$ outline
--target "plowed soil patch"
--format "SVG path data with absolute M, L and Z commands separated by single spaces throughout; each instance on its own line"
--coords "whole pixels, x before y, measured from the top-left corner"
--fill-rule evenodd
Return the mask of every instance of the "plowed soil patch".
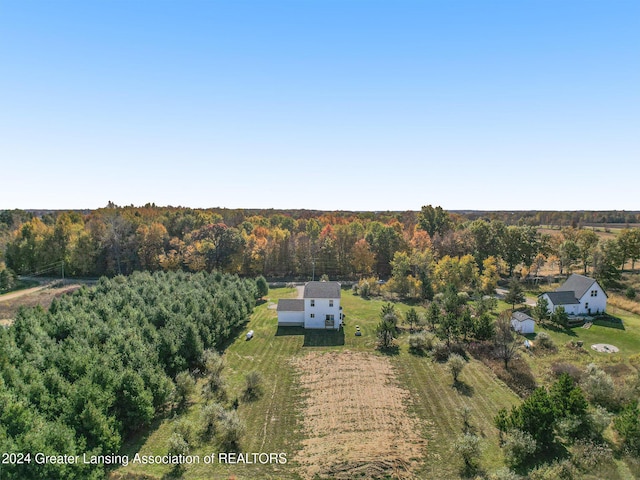
M 328 353 L 312 353 L 294 362 L 301 375 L 301 383 L 306 392 L 306 397 L 303 414 L 303 426 L 306 439 L 303 443 L 303 449 L 296 457 L 302 465 L 302 475 L 306 478 L 330 478 L 341 479 L 364 478 L 413 478 L 412 470 L 416 461 L 424 455 L 425 442 L 420 435 L 421 427 L 419 421 L 408 414 L 407 407 L 410 402 L 409 392 L 398 386 L 394 369 L 389 359 L 371 354 L 348 352 L 332 352 Z

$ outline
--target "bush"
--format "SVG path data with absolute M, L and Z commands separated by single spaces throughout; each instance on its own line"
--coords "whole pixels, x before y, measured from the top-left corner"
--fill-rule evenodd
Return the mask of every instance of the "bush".
M 178 405 L 178 408 L 184 408 L 186 405 L 190 396 L 192 395 L 195 390 L 195 380 L 188 371 L 182 371 L 176 376 L 175 383 L 174 397 L 175 401 Z
M 555 377 L 560 377 L 563 373 L 568 375 L 575 381 L 573 382 L 579 383 L 582 377 L 583 373 L 580 368 L 572 364 L 566 363 L 558 363 L 552 365 L 551 369 L 552 373 Z
M 605 372 L 592 363 L 587 366 L 586 371 L 586 375 L 583 381 L 583 389 L 587 394 L 591 402 L 595 404 L 609 409 L 616 408 L 617 404 L 615 386 L 611 377 Z
M 625 291 L 625 297 L 631 300 L 635 299 L 636 295 L 636 292 L 634 288 L 632 287 L 628 287 Z
M 445 362 L 449 357 L 449 353 L 450 353 L 449 349 L 445 343 L 440 341 L 434 342 L 432 351 L 433 357 L 436 361 Z
M 640 452 L 640 411 L 636 402 L 627 406 L 614 420 L 614 428 L 623 439 L 625 449 L 630 453 L 637 456 Z
M 547 465 L 543 465 L 539 466 L 530 472 L 528 478 L 531 480 L 571 480 L 575 478 L 578 473 L 576 468 L 569 460 L 565 459 L 566 460 L 556 461 Z
M 450 355 L 448 360 L 447 365 L 453 377 L 454 383 L 457 383 L 459 374 L 461 373 L 466 363 L 463 357 L 455 353 Z
M 361 297 L 365 298 L 369 298 L 371 294 L 371 289 L 370 285 L 368 281 L 364 280 L 359 285 L 359 293 Z
M 613 461 L 613 451 L 605 444 L 597 443 L 590 441 L 581 441 L 575 444 L 574 451 L 573 460 L 576 466 L 582 470 L 586 471 L 590 471 L 601 465 Z
M 548 349 L 554 349 L 555 345 L 550 335 L 545 332 L 541 332 L 537 334 L 535 339 L 537 344 L 538 345 L 543 348 Z
M 179 434 L 188 444 L 194 441 L 196 437 L 196 427 L 194 423 L 185 418 L 181 418 L 174 423 L 173 429 L 174 433 Z
M 480 443 L 480 439 L 476 434 L 466 433 L 458 437 L 454 444 L 454 448 L 457 453 L 459 453 L 462 458 L 464 466 L 463 467 L 463 473 L 467 476 L 471 475 L 477 471 L 481 452 Z
M 218 425 L 220 420 L 224 415 L 224 408 L 218 403 L 207 403 L 202 409 L 200 415 L 201 435 L 206 440 L 210 440 L 216 433 L 219 430 Z
M 502 467 L 493 473 L 489 476 L 489 480 L 519 480 L 523 478 L 516 473 L 506 467 Z
M 225 366 L 224 359 L 215 350 L 207 350 L 203 353 L 202 360 L 206 375 L 204 390 L 205 396 L 208 398 L 217 398 L 223 400 L 226 398 L 225 382 L 222 373 Z
M 606 409 L 600 406 L 596 406 L 587 416 L 587 423 L 591 437 L 597 439 L 602 438 L 606 429 L 608 428 L 611 422 L 612 416 Z
M 235 410 L 224 410 L 220 417 L 221 443 L 223 448 L 231 452 L 239 448 L 240 441 L 245 429 L 244 423 L 241 420 Z
M 503 450 L 507 464 L 512 467 L 517 467 L 523 465 L 535 453 L 537 446 L 535 439 L 529 434 L 518 429 L 514 429 L 507 433 L 503 447 Z
M 187 455 L 189 452 L 189 445 L 187 441 L 183 438 L 181 434 L 177 433 L 173 433 L 168 441 L 168 455 Z
M 262 390 L 263 378 L 260 372 L 256 371 L 251 371 L 245 376 L 245 380 L 246 384 L 244 389 L 243 396 L 245 400 L 253 400 L 259 398 L 262 394 Z
M 414 353 L 421 354 L 434 348 L 434 343 L 435 339 L 433 335 L 425 332 L 421 332 L 419 333 L 411 334 L 409 337 L 409 349 Z

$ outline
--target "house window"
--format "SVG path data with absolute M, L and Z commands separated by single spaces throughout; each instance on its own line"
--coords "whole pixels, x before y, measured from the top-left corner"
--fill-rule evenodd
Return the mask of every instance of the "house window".
M 311 313 L 310 316 L 310 318 L 313 318 L 311 319 L 315 318 L 315 314 L 313 313 Z
M 329 300 L 329 307 L 333 307 L 334 306 L 334 302 L 333 300 Z
M 310 300 L 310 305 L 311 307 L 315 307 L 315 300 L 313 299 Z
M 594 297 L 597 296 L 598 292 L 599 291 L 595 290 L 594 289 L 593 294 Z
M 334 315 L 331 315 L 327 314 L 325 318 L 325 328 L 332 327 L 336 326 L 335 325 L 334 319 Z

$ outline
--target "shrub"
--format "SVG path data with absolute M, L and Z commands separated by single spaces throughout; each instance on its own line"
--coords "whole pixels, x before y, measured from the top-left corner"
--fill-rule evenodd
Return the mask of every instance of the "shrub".
M 571 480 L 575 478 L 578 473 L 576 468 L 569 460 L 565 459 L 566 460 L 556 461 L 547 465 L 543 465 L 539 466 L 530 472 L 528 478 L 531 480 Z
M 615 386 L 611 377 L 605 372 L 592 363 L 587 366 L 586 371 L 586 375 L 583 381 L 583 389 L 587 394 L 591 402 L 606 408 L 615 408 L 617 404 L 616 397 Z
M 537 446 L 535 439 L 529 434 L 518 429 L 514 429 L 507 433 L 503 447 L 505 458 L 508 465 L 512 467 L 517 467 L 523 464 L 535 453 Z
M 222 372 L 225 366 L 224 359 L 215 350 L 207 350 L 203 353 L 202 360 L 206 373 L 206 377 L 204 389 L 205 396 L 208 398 L 214 398 L 225 399 L 226 395 L 225 384 Z
M 365 280 L 362 280 L 358 287 L 360 296 L 364 298 L 369 298 L 371 294 L 371 288 L 369 282 Z
M 587 420 L 590 436 L 597 439 L 602 438 L 605 431 L 609 426 L 611 422 L 612 416 L 606 409 L 600 406 L 596 406 L 592 411 L 588 413 Z
M 631 300 L 635 299 L 636 295 L 636 292 L 634 288 L 632 287 L 628 287 L 625 291 L 625 297 Z
M 171 436 L 168 441 L 168 455 L 187 455 L 189 452 L 189 444 L 181 434 L 174 432 Z
M 455 353 L 450 355 L 448 360 L 447 365 L 453 377 L 454 383 L 457 383 L 459 374 L 461 373 L 466 363 L 463 357 Z
M 574 450 L 573 461 L 577 467 L 585 471 L 590 471 L 602 464 L 610 462 L 613 460 L 613 452 L 606 444 L 596 443 L 592 441 L 581 441 L 576 443 Z
M 218 430 L 218 424 L 220 420 L 224 415 L 224 408 L 218 403 L 207 403 L 202 409 L 200 415 L 201 435 L 206 440 L 210 440 L 215 435 Z
M 195 381 L 188 371 L 184 371 L 177 374 L 175 382 L 174 398 L 179 408 L 184 408 L 188 401 L 189 396 L 192 395 L 195 390 Z
M 244 424 L 239 417 L 236 410 L 224 410 L 220 419 L 220 435 L 222 447 L 230 451 L 238 449 L 240 441 L 245 429 Z
M 445 362 L 449 357 L 449 349 L 445 343 L 440 341 L 436 341 L 433 345 L 433 349 L 432 351 L 433 357 L 436 361 Z
M 522 477 L 508 468 L 506 467 L 502 467 L 493 473 L 489 476 L 489 480 L 520 480 Z
M 543 348 L 548 349 L 554 349 L 555 345 L 550 335 L 545 332 L 541 332 L 537 334 L 535 339 L 537 344 L 538 345 Z
M 178 433 L 187 443 L 193 442 L 196 436 L 196 428 L 193 422 L 185 418 L 181 418 L 175 422 L 173 427 L 174 433 Z
M 573 382 L 579 383 L 582 377 L 583 373 L 580 368 L 572 364 L 566 363 L 558 363 L 552 365 L 551 369 L 552 373 L 555 377 L 560 377 L 563 373 L 568 375 L 575 381 Z
M 637 403 L 634 403 L 627 406 L 614 420 L 614 428 L 623 439 L 625 448 L 630 453 L 636 455 L 640 453 L 640 412 Z
M 582 419 L 576 416 L 569 416 L 564 418 L 558 419 L 556 426 L 556 430 L 558 435 L 568 440 L 570 444 L 575 438 L 588 433 L 583 427 L 584 423 Z
M 253 400 L 258 398 L 262 395 L 262 390 L 263 378 L 260 372 L 256 371 L 250 371 L 245 377 L 245 388 L 243 394 L 244 400 Z
M 421 354 L 434 348 L 434 336 L 425 332 L 418 333 L 412 334 L 409 337 L 409 346 L 410 350 L 414 353 Z
M 477 471 L 481 452 L 480 443 L 480 439 L 477 435 L 470 433 L 465 433 L 458 437 L 454 444 L 454 448 L 457 453 L 459 453 L 462 458 L 464 466 L 463 467 L 463 473 L 467 476 L 471 475 Z

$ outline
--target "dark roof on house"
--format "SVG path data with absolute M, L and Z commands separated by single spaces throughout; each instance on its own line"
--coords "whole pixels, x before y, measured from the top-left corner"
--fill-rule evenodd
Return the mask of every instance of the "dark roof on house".
M 309 282 L 305 285 L 303 297 L 306 298 L 329 298 L 331 299 L 340 298 L 340 284 L 337 282 L 327 282 L 313 281 Z
M 533 318 L 523 312 L 518 311 L 512 313 L 512 319 L 514 319 L 520 322 L 523 322 L 529 320 L 536 322 Z
M 576 297 L 573 291 L 556 291 L 552 292 L 546 292 L 546 294 L 549 298 L 552 303 L 556 306 L 560 305 L 575 304 L 579 304 L 579 300 Z
M 291 311 L 300 312 L 304 311 L 304 299 L 279 299 L 277 306 L 277 311 Z
M 573 292 L 578 300 L 587 292 L 596 281 L 596 280 L 582 275 L 576 274 L 572 274 L 561 286 L 556 289 L 556 292 Z

